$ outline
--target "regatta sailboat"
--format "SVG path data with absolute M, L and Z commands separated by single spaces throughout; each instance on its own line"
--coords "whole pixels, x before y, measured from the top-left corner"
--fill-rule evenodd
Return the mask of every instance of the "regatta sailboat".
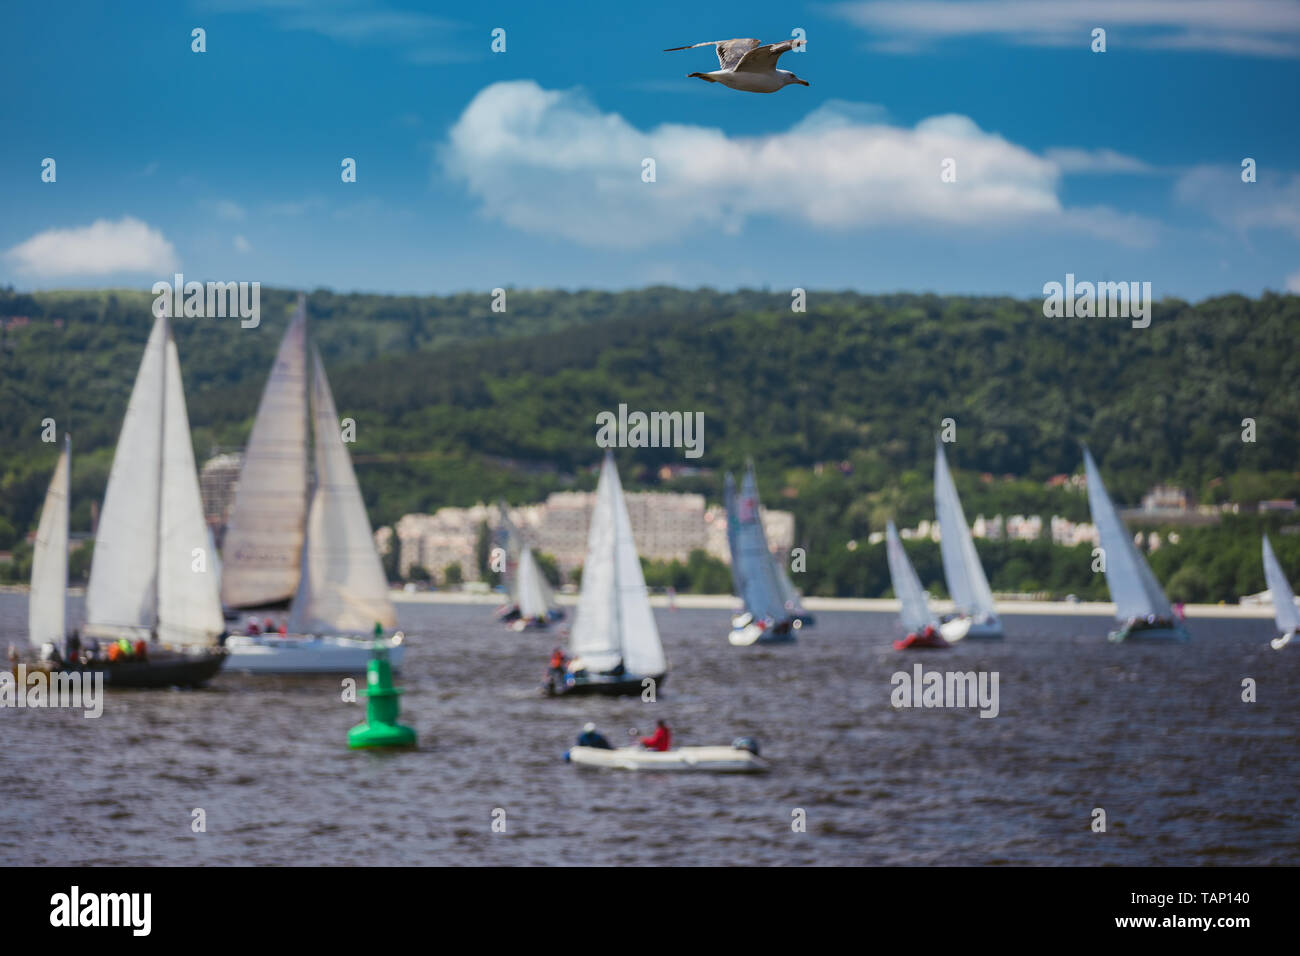
M 918 576 L 904 549 L 893 520 L 887 524 L 887 557 L 893 589 L 900 602 L 899 618 L 907 632 L 903 639 L 894 641 L 894 649 L 899 650 L 915 648 L 939 649 L 951 646 L 939 632 L 939 621 L 930 609 L 926 595 Z
M 1084 454 L 1090 512 L 1098 532 L 1107 585 L 1116 608 L 1116 616 L 1123 626 L 1107 635 L 1112 642 L 1131 640 L 1170 642 L 1185 642 L 1190 638 L 1182 624 L 1176 620 L 1169 602 L 1145 559 L 1139 551 L 1109 497 L 1094 459 L 1085 446 Z
M 954 614 L 941 621 L 940 629 L 943 636 L 950 644 L 964 639 L 1002 639 L 1003 630 L 994 605 L 993 596 L 973 541 L 941 443 L 936 439 L 935 477 L 934 482 L 936 514 L 940 527 L 942 557 L 948 589 L 954 603 Z
M 509 624 L 512 629 L 519 631 L 531 628 L 546 628 L 552 622 L 563 618 L 563 612 L 556 604 L 554 593 L 530 547 L 523 544 L 522 536 L 509 517 L 505 504 L 501 502 L 499 506 L 499 524 L 495 539 L 505 553 L 505 584 L 509 601 L 497 611 L 498 619 Z
M 79 668 L 103 672 L 108 685 L 126 687 L 195 686 L 217 674 L 227 657 L 219 645 L 224 626 L 201 500 L 177 350 L 167 317 L 155 321 L 132 391 L 112 463 L 97 530 L 85 602 L 85 636 L 125 644 L 127 651 L 115 659 L 81 658 Z M 56 534 L 45 542 L 48 564 L 42 562 L 38 604 L 56 587 L 58 572 L 66 583 L 67 514 L 56 520 Z M 66 486 L 66 472 L 54 480 Z M 147 639 L 142 654 L 134 649 Z M 69 468 L 66 451 L 61 467 Z M 50 563 L 62 572 L 49 571 Z
M 647 678 L 661 686 L 667 671 L 667 663 L 650 603 L 613 454 L 606 452 L 601 469 L 590 526 L 578 607 L 570 638 L 575 655 L 564 668 L 551 669 L 545 689 L 551 695 L 576 694 L 639 695 Z
M 28 614 L 30 643 L 38 649 L 46 645 L 59 646 L 66 637 L 66 606 L 68 567 L 70 461 L 70 440 L 65 436 L 64 447 L 59 456 L 43 505 L 34 546 Z
M 258 673 L 354 673 L 365 671 L 375 640 L 383 640 L 393 669 L 400 667 L 404 651 L 401 632 L 384 641 L 381 633 L 396 625 L 396 616 L 350 457 L 343 442 L 337 411 L 319 353 L 312 347 L 308 366 L 304 298 L 300 296 L 297 310 L 283 340 L 250 437 L 224 549 L 223 586 L 228 604 L 242 606 L 279 599 L 291 580 L 293 594 L 286 635 L 260 634 L 231 636 L 227 641 L 230 669 Z M 306 418 L 309 403 L 314 448 L 315 484 L 308 506 Z
M 1273 649 L 1279 650 L 1291 643 L 1300 627 L 1300 610 L 1297 606 L 1293 592 L 1273 550 L 1269 539 L 1266 534 L 1263 538 L 1262 550 L 1266 581 L 1274 607 L 1275 621 L 1280 634 L 1269 643 Z
M 515 630 L 521 631 L 530 628 L 545 628 L 561 615 L 555 605 L 554 593 L 530 547 L 524 545 L 520 553 L 516 584 L 516 605 L 518 612 L 511 626 Z
M 769 550 L 762 520 L 753 466 L 748 464 L 738 496 L 736 492 L 734 478 L 728 473 L 724 486 L 733 582 L 744 605 L 744 611 L 732 619 L 728 641 L 735 646 L 793 641 L 797 630 L 802 626 L 792 607 L 787 607 L 776 565 Z

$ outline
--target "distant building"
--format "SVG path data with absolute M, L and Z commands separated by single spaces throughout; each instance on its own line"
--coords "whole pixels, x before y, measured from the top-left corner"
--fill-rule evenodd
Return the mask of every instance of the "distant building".
M 1279 512 L 1291 512 L 1295 511 L 1297 507 L 1297 503 L 1295 499 L 1273 499 L 1258 502 L 1258 513 Z
M 707 506 L 703 495 L 653 492 L 627 492 L 625 498 L 639 555 L 649 560 L 686 560 L 693 550 L 703 550 L 725 562 L 729 562 L 724 508 Z M 498 507 L 479 504 L 469 508 L 443 508 L 432 514 L 407 514 L 396 523 L 395 532 L 399 549 L 398 568 L 404 578 L 412 566 L 420 565 L 438 579 L 448 565 L 459 562 L 465 582 L 480 580 L 477 552 L 479 530 L 484 523 L 494 530 L 498 523 Z M 567 575 L 585 561 L 590 518 L 595 502 L 595 492 L 553 492 L 544 503 L 509 509 L 509 515 L 525 542 L 539 552 L 553 555 L 561 572 Z M 791 513 L 763 509 L 762 519 L 773 552 L 787 552 L 794 542 L 794 519 Z
M 1172 486 L 1157 485 L 1151 489 L 1142 497 L 1142 511 L 1148 514 L 1166 513 L 1181 514 L 1187 511 L 1189 507 L 1189 495 L 1184 489 Z

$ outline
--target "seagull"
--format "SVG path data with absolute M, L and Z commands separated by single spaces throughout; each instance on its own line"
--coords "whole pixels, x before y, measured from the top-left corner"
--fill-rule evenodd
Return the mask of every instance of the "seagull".
M 791 39 L 778 43 L 762 45 L 758 39 L 743 38 L 723 41 L 710 41 L 664 50 L 670 52 L 709 46 L 715 47 L 721 69 L 708 73 L 694 72 L 687 75 L 714 83 L 720 83 L 736 90 L 763 93 L 771 93 L 791 84 L 810 86 L 808 82 L 799 78 L 792 72 L 776 69 L 776 63 L 782 54 L 800 46 L 803 41 Z

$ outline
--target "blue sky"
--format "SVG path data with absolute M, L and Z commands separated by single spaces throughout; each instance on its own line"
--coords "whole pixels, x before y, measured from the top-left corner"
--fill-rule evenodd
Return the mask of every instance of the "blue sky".
M 1151 281 L 1155 297 L 1300 289 L 1300 0 L 966 0 L 823 2 L 417 4 L 400 0 L 199 0 L 166 4 L 55 3 L 7 6 L 0 35 L 0 78 L 9 92 L 0 107 L 0 282 L 26 289 L 149 285 L 179 269 L 188 279 L 255 280 L 268 285 L 420 293 L 513 287 L 622 288 L 652 284 L 992 293 L 1032 296 L 1070 271 L 1081 279 Z M 664 47 L 744 35 L 779 42 L 800 27 L 808 50 L 784 55 L 780 65 L 812 83 L 767 95 L 739 93 L 685 76 L 717 66 L 711 49 L 664 53 Z M 342 158 L 357 160 L 357 182 L 340 182 Z M 1241 182 L 1242 158 L 1256 159 L 1258 182 Z M 207 53 L 191 52 L 192 28 L 206 29 Z M 1091 52 L 1093 27 L 1106 29 L 1106 53 Z M 940 164 L 955 159 L 957 182 L 941 183 Z M 56 182 L 41 182 L 43 158 L 56 160 Z M 506 53 L 489 50 L 496 27 L 505 29 Z M 655 159 L 655 183 L 641 181 L 643 158 Z

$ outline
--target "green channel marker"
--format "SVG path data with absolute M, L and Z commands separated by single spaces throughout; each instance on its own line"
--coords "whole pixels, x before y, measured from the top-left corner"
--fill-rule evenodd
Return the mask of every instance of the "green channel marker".
M 397 723 L 400 707 L 399 698 L 403 690 L 393 687 L 391 668 L 386 645 L 376 640 L 367 667 L 367 721 L 348 730 L 348 744 L 350 748 L 383 747 L 407 747 L 416 745 L 416 732 L 411 728 Z

